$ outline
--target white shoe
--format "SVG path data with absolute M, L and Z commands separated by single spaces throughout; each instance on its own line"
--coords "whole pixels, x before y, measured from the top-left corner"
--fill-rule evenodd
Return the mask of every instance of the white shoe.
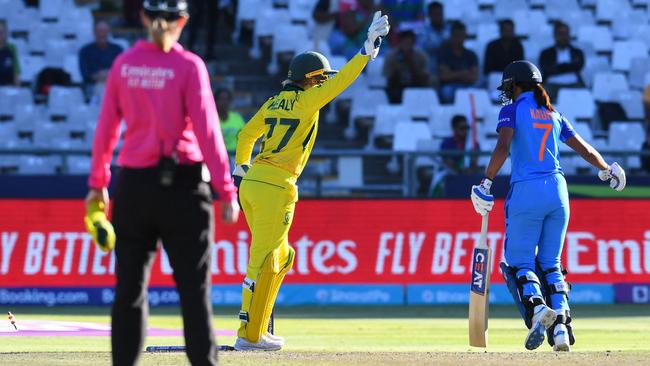
M 569 352 L 572 350 L 570 349 L 569 334 L 566 325 L 562 324 L 556 324 L 553 334 L 554 343 L 553 350 L 557 352 Z
M 540 305 L 538 309 L 535 313 L 532 320 L 532 326 L 529 331 L 525 341 L 525 348 L 529 350 L 533 350 L 539 347 L 544 342 L 546 330 L 553 325 L 557 317 L 557 315 L 555 311 L 545 305 Z
M 253 343 L 244 338 L 238 337 L 236 341 L 234 346 L 235 350 L 240 351 L 277 351 L 282 348 L 283 344 L 277 341 L 274 341 L 265 335 L 264 334 L 258 342 Z
M 269 341 L 273 343 L 277 343 L 281 345 L 282 347 L 285 343 L 285 339 L 283 337 L 272 334 L 268 332 L 267 332 L 262 336 L 268 338 Z

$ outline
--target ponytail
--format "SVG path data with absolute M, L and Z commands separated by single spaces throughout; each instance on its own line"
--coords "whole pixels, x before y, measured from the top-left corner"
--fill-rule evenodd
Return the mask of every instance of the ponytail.
M 531 83 L 525 82 L 527 83 L 517 83 L 518 86 L 521 87 L 523 92 L 533 91 L 535 101 L 539 107 L 543 107 L 550 111 L 557 111 L 551 103 L 550 98 L 548 94 L 544 88 L 541 83 Z
M 549 111 L 555 111 L 554 107 L 551 103 L 550 98 L 548 94 L 544 88 L 541 83 L 536 83 L 534 87 L 534 97 L 539 107 L 544 107 Z
M 152 20 L 151 32 L 152 40 L 163 52 L 168 53 L 171 49 L 174 42 L 170 33 L 170 25 L 168 21 L 160 17 L 156 17 L 156 18 Z

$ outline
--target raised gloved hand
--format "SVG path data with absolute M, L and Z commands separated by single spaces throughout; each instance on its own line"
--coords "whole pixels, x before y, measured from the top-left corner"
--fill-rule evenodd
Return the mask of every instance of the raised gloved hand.
M 600 170 L 598 173 L 598 177 L 603 181 L 608 181 L 611 188 L 617 191 L 621 191 L 625 188 L 626 184 L 626 177 L 625 172 L 616 161 L 613 164 L 608 167 L 608 169 Z
M 88 200 L 86 204 L 86 214 L 84 218 L 85 225 L 88 232 L 91 236 L 93 240 L 102 252 L 109 252 L 115 247 L 116 237 L 113 226 L 108 219 L 105 212 L 105 203 L 101 200 L 92 199 L 94 200 Z
M 490 194 L 490 190 L 492 182 L 489 178 L 484 178 L 479 185 L 472 186 L 471 195 L 471 199 L 476 212 L 482 216 L 486 215 L 490 212 L 493 207 L 494 203 L 494 197 Z
M 378 11 L 374 14 L 372 22 L 369 28 L 367 33 L 368 37 L 364 44 L 364 46 L 362 50 L 362 54 L 370 56 L 371 60 L 374 60 L 377 56 L 381 42 L 381 37 L 385 37 L 388 33 L 390 28 L 387 15 L 381 15 L 381 11 Z

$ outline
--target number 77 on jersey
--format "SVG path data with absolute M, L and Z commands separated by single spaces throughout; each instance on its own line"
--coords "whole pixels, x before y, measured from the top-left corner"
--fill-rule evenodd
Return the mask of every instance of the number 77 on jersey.
M 474 249 L 472 258 L 470 292 L 469 313 L 469 342 L 470 346 L 479 347 L 487 347 L 488 339 L 489 288 L 489 282 L 491 255 L 491 251 L 486 242 L 486 238 L 488 225 L 488 215 L 484 215 L 482 219 L 481 231 L 478 245 Z

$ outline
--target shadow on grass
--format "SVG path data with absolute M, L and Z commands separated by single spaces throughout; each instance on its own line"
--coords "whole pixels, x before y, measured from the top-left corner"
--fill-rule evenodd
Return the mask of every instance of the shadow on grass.
M 342 318 L 449 318 L 454 319 L 467 318 L 468 312 L 468 305 L 435 305 L 430 306 L 303 306 L 279 307 L 275 312 L 280 318 L 310 318 L 337 319 Z M 616 305 L 572 305 L 572 314 L 577 317 L 584 318 L 615 317 L 637 317 L 641 316 L 650 317 L 650 305 L 628 305 L 618 304 Z M 93 316 L 110 316 L 110 307 L 68 307 L 18 307 L 6 308 L 16 314 L 47 315 Z M 517 318 L 518 314 L 514 305 L 491 305 L 490 310 L 490 318 Z M 150 314 L 157 316 L 180 316 L 180 311 L 179 307 L 158 307 L 150 309 Z M 216 306 L 213 313 L 217 316 L 236 316 L 240 308 L 231 306 Z

